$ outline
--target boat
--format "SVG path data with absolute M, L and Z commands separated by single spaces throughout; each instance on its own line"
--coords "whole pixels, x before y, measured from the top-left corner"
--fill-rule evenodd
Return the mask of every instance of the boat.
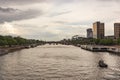
M 99 66 L 99 67 L 103 68 L 107 68 L 108 66 L 106 63 L 105 64 L 103 60 L 100 60 L 98 64 Z

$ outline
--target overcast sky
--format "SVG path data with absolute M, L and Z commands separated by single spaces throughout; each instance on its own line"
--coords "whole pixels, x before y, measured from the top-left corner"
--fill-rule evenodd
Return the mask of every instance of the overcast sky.
M 105 35 L 113 35 L 113 26 L 114 28 L 113 24 L 116 22 L 120 22 L 120 0 L 0 0 L 0 34 L 5 35 L 10 35 L 21 36 L 26 38 L 30 38 L 46 40 L 60 40 L 64 38 L 68 38 L 74 35 L 86 36 L 86 29 L 88 28 L 92 28 L 92 23 L 96 22 L 97 21 L 105 22 Z

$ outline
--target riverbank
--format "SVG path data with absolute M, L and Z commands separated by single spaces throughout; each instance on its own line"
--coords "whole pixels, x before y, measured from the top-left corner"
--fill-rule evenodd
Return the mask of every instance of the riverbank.
M 24 48 L 23 46 L 18 46 L 20 47 L 16 46 L 18 47 L 8 47 L 4 48 L 6 47 L 0 48 L 0 56 L 3 55 L 8 54 L 8 53 L 16 51 Z
M 23 49 L 27 49 L 37 47 L 37 45 L 30 45 L 26 46 L 19 46 L 7 47 L 0 47 L 0 56 L 7 54 L 11 52 L 12 52 Z
M 77 47 L 81 47 L 83 49 L 94 52 L 108 52 L 120 54 L 120 46 L 116 45 L 112 46 L 108 46 L 94 45 L 82 45 Z

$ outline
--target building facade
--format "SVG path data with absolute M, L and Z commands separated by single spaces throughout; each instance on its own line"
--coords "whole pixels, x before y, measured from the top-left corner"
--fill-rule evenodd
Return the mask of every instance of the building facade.
M 104 31 L 104 23 L 99 22 L 95 22 L 94 24 L 93 22 L 93 38 L 99 39 L 103 39 L 104 37 L 105 32 Z
M 93 38 L 93 32 L 91 28 L 87 29 L 87 38 Z
M 120 23 L 114 23 L 114 33 L 115 39 L 116 39 L 120 38 Z

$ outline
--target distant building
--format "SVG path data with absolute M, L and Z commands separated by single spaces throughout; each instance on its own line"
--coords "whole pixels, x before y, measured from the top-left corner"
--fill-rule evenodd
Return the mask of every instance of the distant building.
M 93 22 L 93 38 L 99 39 L 103 39 L 104 37 L 104 23 L 99 22 L 95 22 L 94 24 Z
M 114 23 L 114 35 L 116 39 L 120 38 L 120 23 Z
M 93 38 L 93 32 L 91 28 L 87 29 L 87 38 Z

